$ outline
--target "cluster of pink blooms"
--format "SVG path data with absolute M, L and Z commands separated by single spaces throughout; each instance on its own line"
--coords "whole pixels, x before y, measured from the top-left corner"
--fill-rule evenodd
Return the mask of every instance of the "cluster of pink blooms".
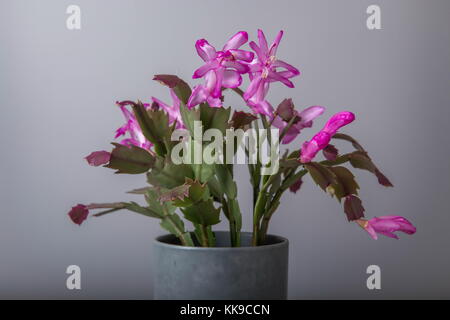
M 232 36 L 219 51 L 204 39 L 198 40 L 195 45 L 196 50 L 204 64 L 194 71 L 192 78 L 197 79 L 203 78 L 204 82 L 195 86 L 186 106 L 190 109 L 202 103 L 206 103 L 211 107 L 223 107 L 223 101 L 222 92 L 224 88 L 239 88 L 242 84 L 244 74 L 249 76 L 249 84 L 243 94 L 243 98 L 248 106 L 255 115 L 259 114 L 268 117 L 273 126 L 282 131 L 289 123 L 280 117 L 266 98 L 271 84 L 275 82 L 279 82 L 293 89 L 294 85 L 290 79 L 300 75 L 300 70 L 276 57 L 277 51 L 284 32 L 279 32 L 270 46 L 262 30 L 258 30 L 258 44 L 252 41 L 248 43 L 253 52 L 241 48 L 248 42 L 248 35 L 246 31 L 241 31 Z M 342 127 L 354 121 L 355 115 L 348 111 L 342 111 L 332 116 L 321 130 L 309 141 L 304 142 L 301 148 L 299 162 L 306 163 L 312 161 L 319 152 L 328 146 L 332 137 Z M 355 221 L 361 226 L 376 240 L 378 233 L 391 237 L 397 238 L 393 231 L 401 231 L 411 234 L 415 232 L 415 227 L 404 218 L 396 216 L 386 216 L 368 220 L 360 219 Z M 119 142 L 124 145 L 134 145 L 149 150 L 153 146 L 144 136 L 133 113 L 127 107 L 131 102 L 117 102 L 127 122 L 117 130 L 115 139 L 128 134 L 128 137 Z M 291 125 L 283 138 L 282 143 L 286 144 L 292 142 L 300 133 L 302 129 L 311 127 L 314 119 L 323 114 L 325 108 L 321 106 L 312 106 L 300 112 L 293 110 L 293 116 L 299 120 Z M 163 110 L 168 114 L 170 125 L 175 123 L 177 129 L 184 128 L 180 111 L 181 101 L 171 88 L 172 106 L 152 96 L 153 105 L 143 104 L 147 109 L 155 106 Z M 109 163 L 110 153 L 106 151 L 95 151 L 85 158 L 90 165 L 97 166 Z M 78 205 L 72 209 L 73 215 L 78 217 L 81 211 L 83 217 L 87 216 L 88 206 Z M 281 103 L 292 103 L 289 98 Z

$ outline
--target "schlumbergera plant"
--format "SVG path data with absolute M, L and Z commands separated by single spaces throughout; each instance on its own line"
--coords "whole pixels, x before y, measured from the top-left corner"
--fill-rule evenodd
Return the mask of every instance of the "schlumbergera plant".
M 233 171 L 233 162 L 224 160 L 234 159 L 247 138 L 261 148 L 268 145 L 278 153 L 267 161 L 256 155 L 255 148 L 244 145 L 253 193 L 253 245 L 264 245 L 270 221 L 286 191 L 298 192 L 307 175 L 323 190 L 342 203 L 347 219 L 354 222 L 367 231 L 372 238 L 377 239 L 377 233 L 397 239 L 396 230 L 411 234 L 417 230 L 408 220 L 400 216 L 382 216 L 366 220 L 364 216 L 364 208 L 358 194 L 359 186 L 349 167 L 365 170 L 374 174 L 382 186 L 392 187 L 391 182 L 376 166 L 366 150 L 353 137 L 338 131 L 355 120 L 355 115 L 348 111 L 339 112 L 330 117 L 322 129 L 315 134 L 312 139 L 278 157 L 279 144 L 290 144 L 304 129 L 312 127 L 313 120 L 324 113 L 325 107 L 312 106 L 300 111 L 295 108 L 292 99 L 285 99 L 274 109 L 267 99 L 269 88 L 277 82 L 293 89 L 291 79 L 301 74 L 297 68 L 277 58 L 276 53 L 284 31 L 278 33 L 273 43 L 269 45 L 263 32 L 258 29 L 258 43 L 251 41 L 249 45 L 253 52 L 241 47 L 249 41 L 247 32 L 238 32 L 229 39 L 220 51 L 203 39 L 197 41 L 195 45 L 198 54 L 204 62 L 193 74 L 194 79 L 203 78 L 204 82 L 191 89 L 186 82 L 174 75 L 157 74 L 154 79 L 169 88 L 172 105 L 153 97 L 151 103 L 136 101 L 121 101 L 116 103 L 127 121 L 116 132 L 115 138 L 127 136 L 113 145 L 112 151 L 95 151 L 85 158 L 89 164 L 114 169 L 116 173 L 145 174 L 149 186 L 128 192 L 145 196 L 146 205 L 130 202 L 79 204 L 70 209 L 69 215 L 74 223 L 81 224 L 88 216 L 89 210 L 104 209 L 92 216 L 100 216 L 125 209 L 159 220 L 162 228 L 175 235 L 183 246 L 215 246 L 215 239 L 212 227 L 220 222 L 221 214 L 228 220 L 231 246 L 240 246 L 242 215 L 237 198 L 238 190 Z M 224 107 L 224 94 L 229 92 L 240 95 L 250 112 L 234 111 Z M 352 144 L 354 151 L 341 155 L 331 140 Z M 196 139 L 198 128 L 202 133 L 215 128 L 215 134 L 201 140 Z M 244 74 L 249 76 L 249 85 L 244 89 L 242 85 Z M 208 151 L 213 161 L 202 161 Z M 190 222 L 188 226 L 182 218 Z M 324 160 L 319 159 L 320 152 Z

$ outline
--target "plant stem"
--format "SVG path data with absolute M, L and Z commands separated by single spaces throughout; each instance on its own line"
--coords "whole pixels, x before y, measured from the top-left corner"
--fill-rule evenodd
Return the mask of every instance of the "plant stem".
M 243 98 L 244 92 L 239 88 L 233 88 L 232 90 Z
M 208 236 L 207 226 L 202 224 L 201 226 L 200 224 L 200 228 L 202 236 L 202 247 L 209 247 Z
M 272 202 L 272 204 L 265 215 L 261 223 L 259 237 L 258 241 L 260 242 L 258 243 L 264 243 L 267 233 L 270 220 L 273 214 L 276 210 L 280 204 L 279 200 L 284 192 L 277 192 Z
M 264 129 L 268 130 L 267 131 L 267 138 L 270 145 L 271 143 L 271 135 L 270 124 L 268 123 L 265 115 L 261 115 L 261 119 Z
M 174 229 L 176 233 L 176 235 L 179 239 L 181 243 L 183 246 L 187 246 L 188 245 L 186 240 L 183 235 L 183 230 L 180 230 L 176 223 L 173 219 L 171 215 L 166 215 L 166 217 Z
M 95 217 L 100 217 L 100 216 L 110 213 L 123 209 L 124 208 L 114 208 L 107 210 L 91 215 Z
M 279 138 L 279 141 L 283 141 L 282 140 L 287 133 L 289 129 L 293 126 L 294 122 L 296 119 L 296 117 L 292 117 L 286 126 L 282 131 Z
M 276 175 L 271 175 L 268 179 L 264 184 L 260 191 L 259 191 L 256 203 L 254 209 L 253 222 L 253 226 L 252 245 L 257 247 L 258 243 L 259 234 L 260 226 L 260 220 L 263 215 L 266 204 L 267 197 L 266 192 L 268 188 L 274 179 L 275 179 Z
M 230 212 L 227 200 L 224 197 L 222 200 L 222 205 L 224 212 L 225 212 L 229 222 L 230 238 L 230 242 L 232 247 L 233 247 L 237 246 L 237 242 L 236 225 L 235 218 L 232 212 Z
M 259 235 L 258 242 L 263 243 L 267 234 L 268 228 L 272 214 L 276 211 L 280 204 L 280 199 L 285 191 L 294 183 L 308 172 L 305 170 L 301 170 L 293 175 L 293 171 L 286 177 L 285 181 L 289 180 L 291 182 L 285 186 L 277 191 L 271 202 L 270 206 L 266 212 L 262 220 Z
M 260 225 L 259 227 L 261 214 L 265 206 L 265 193 L 261 192 L 263 191 L 261 190 L 258 195 L 258 196 L 254 210 L 253 223 L 253 228 L 252 243 L 253 247 L 258 245 L 259 231 Z
M 253 208 L 255 208 L 257 199 L 259 193 L 261 180 L 260 170 L 261 168 L 261 164 L 257 156 L 255 167 L 254 165 L 254 174 L 253 179 L 254 177 L 253 192 Z M 257 141 L 257 145 L 259 145 L 259 141 L 258 143 L 259 137 L 259 128 L 258 121 L 254 121 L 254 126 L 257 133 L 256 136 Z

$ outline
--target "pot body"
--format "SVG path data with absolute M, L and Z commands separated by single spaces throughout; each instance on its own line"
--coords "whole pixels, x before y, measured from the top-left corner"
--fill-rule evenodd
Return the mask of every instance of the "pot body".
M 154 243 L 154 299 L 168 299 L 203 300 L 210 299 L 221 300 L 244 299 L 287 299 L 288 263 L 288 239 L 268 234 L 265 246 L 251 247 L 251 233 L 241 233 L 241 239 L 242 247 L 230 248 L 230 241 L 229 232 L 220 232 L 215 232 L 216 238 L 216 247 L 207 248 L 199 247 L 187 247 L 178 245 L 179 241 L 172 235 L 159 236 Z

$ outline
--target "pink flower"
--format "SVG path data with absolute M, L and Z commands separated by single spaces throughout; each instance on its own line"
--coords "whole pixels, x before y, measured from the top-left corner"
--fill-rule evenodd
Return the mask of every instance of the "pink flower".
M 199 85 L 194 88 L 187 104 L 189 108 L 206 101 L 212 107 L 218 107 L 222 106 L 222 102 L 220 98 L 222 94 L 222 87 L 229 88 L 237 88 L 242 82 L 241 74 L 245 74 L 249 71 L 249 67 L 242 62 L 249 62 L 253 60 L 254 54 L 248 51 L 238 49 L 249 40 L 247 32 L 241 31 L 230 38 L 225 44 L 222 51 L 218 51 L 204 39 L 201 39 L 196 42 L 196 49 L 199 55 L 206 63 L 196 70 L 193 75 L 193 79 L 205 77 L 205 84 Z
M 316 134 L 310 141 L 305 142 L 302 146 L 301 151 L 300 162 L 305 163 L 309 162 L 315 157 L 318 152 L 326 147 L 329 143 L 333 135 L 342 127 L 354 121 L 355 117 L 353 113 L 348 111 L 344 111 L 336 114 L 331 117 L 325 125 L 323 129 Z
M 376 240 L 378 238 L 377 233 L 393 238 L 398 239 L 400 238 L 393 232 L 399 231 L 403 232 L 407 234 L 413 234 L 417 231 L 413 224 L 409 222 L 406 218 L 399 216 L 383 216 L 381 217 L 375 217 L 369 220 L 361 219 L 355 220 L 359 225 L 368 232 L 371 237 Z
M 269 102 L 265 100 L 269 87 L 269 83 L 279 81 L 291 88 L 295 87 L 289 79 L 300 74 L 299 70 L 287 63 L 276 58 L 276 52 L 283 34 L 281 30 L 270 47 L 268 47 L 266 38 L 262 30 L 258 30 L 259 47 L 254 41 L 249 43 L 250 47 L 255 51 L 256 55 L 255 59 L 248 65 L 250 69 L 249 74 L 251 82 L 244 94 L 244 98 L 247 102 L 254 112 L 264 114 L 269 116 L 273 113 L 273 109 Z M 276 68 L 283 68 L 284 70 L 280 71 Z
M 71 220 L 75 223 L 79 225 L 86 219 L 89 213 L 88 207 L 84 205 L 80 204 L 76 205 L 77 206 L 72 207 L 68 214 Z
M 128 133 L 130 137 L 123 140 L 119 142 L 124 145 L 133 145 L 149 150 L 153 144 L 147 140 L 141 130 L 137 120 L 134 115 L 131 111 L 127 109 L 127 105 L 133 104 L 129 101 L 124 101 L 120 102 L 116 102 L 120 108 L 127 122 L 121 127 L 116 130 L 115 139 Z M 143 106 L 148 106 L 148 104 L 147 104 Z
M 299 120 L 292 125 L 283 138 L 282 143 L 287 144 L 294 140 L 300 133 L 302 129 L 312 127 L 313 120 L 319 116 L 324 112 L 325 108 L 320 106 L 312 106 L 305 109 L 299 113 L 295 110 L 293 110 L 293 116 L 298 117 Z M 281 133 L 287 125 L 289 121 L 283 120 L 280 116 L 276 116 L 272 123 L 276 127 L 280 129 Z
M 98 166 L 102 165 L 107 164 L 110 160 L 111 155 L 110 152 L 104 151 L 97 151 L 93 152 L 87 156 L 85 158 L 89 164 L 89 165 L 94 166 Z
M 169 124 L 172 125 L 176 120 L 176 129 L 186 128 L 185 127 L 183 123 L 180 111 L 180 100 L 172 89 L 170 89 L 170 93 L 172 98 L 173 104 L 174 105 L 170 106 L 158 99 L 154 97 L 152 97 L 152 101 L 155 103 L 167 113 L 169 117 Z

